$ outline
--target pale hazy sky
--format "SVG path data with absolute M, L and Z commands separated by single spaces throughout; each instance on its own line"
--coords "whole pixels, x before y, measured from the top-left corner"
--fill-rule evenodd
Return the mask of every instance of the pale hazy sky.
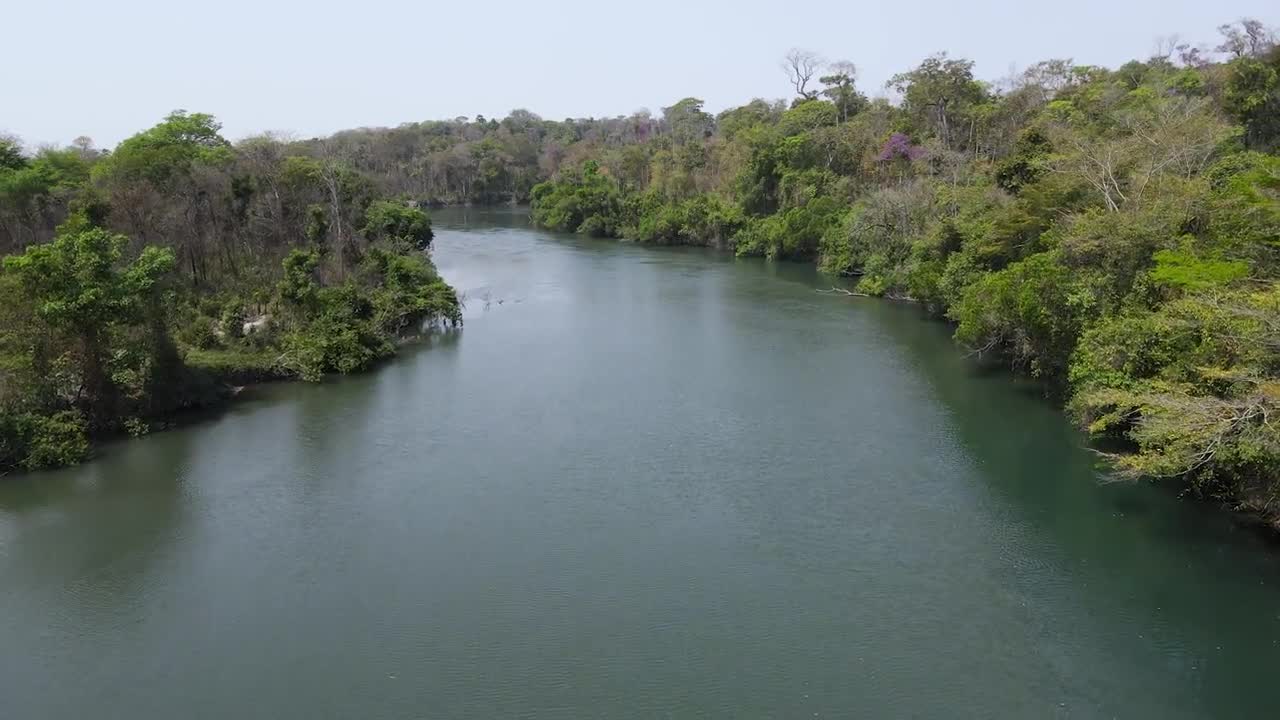
M 407 0 L 215 0 L 198 4 L 177 0 L 12 0 L 0 13 L 0 132 L 16 133 L 30 144 L 65 143 L 86 134 L 105 147 L 151 125 L 175 108 L 214 113 L 224 124 L 224 134 L 234 139 L 265 130 L 288 131 L 304 138 L 345 128 L 464 116 L 500 117 L 520 106 L 550 119 L 627 114 L 644 106 L 656 110 L 688 95 L 702 97 L 713 112 L 760 97 L 775 98 L 790 94 L 777 60 L 794 45 L 858 64 L 862 89 L 874 95 L 887 78 L 939 50 L 975 60 L 979 77 L 994 80 L 1040 59 L 1072 56 L 1077 62 L 1110 66 L 1151 53 L 1155 38 L 1176 33 L 1195 42 L 1214 43 L 1217 25 L 1249 15 L 1274 26 L 1280 19 L 1276 0 L 1074 0 L 1070 2 L 963 0 L 905 0 L 887 4 L 842 0 L 638 0 L 630 2 L 571 0 L 414 2 Z

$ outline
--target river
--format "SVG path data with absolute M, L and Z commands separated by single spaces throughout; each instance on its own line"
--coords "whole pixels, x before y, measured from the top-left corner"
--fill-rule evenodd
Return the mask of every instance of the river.
M 217 417 L 181 429 L 110 445 L 81 468 L 0 479 L 0 718 L 609 718 L 764 717 L 1273 718 L 1280 699 L 1280 551 L 1219 511 L 1155 486 L 1107 484 L 1078 434 L 1033 385 L 975 368 L 950 342 L 947 329 L 908 305 L 815 293 L 825 282 L 806 266 L 738 260 L 704 250 L 650 248 L 535 232 L 520 211 L 439 212 L 436 263 L 466 298 L 465 330 L 436 337 L 371 373 L 322 383 L 264 385 Z

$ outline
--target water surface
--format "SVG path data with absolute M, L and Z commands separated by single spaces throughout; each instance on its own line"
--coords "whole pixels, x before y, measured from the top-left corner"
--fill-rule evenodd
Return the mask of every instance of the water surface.
M 268 385 L 211 422 L 107 447 L 98 460 L 78 468 L 0 480 L 0 717 L 15 718 L 985 717 L 1272 718 L 1280 701 L 1280 563 L 1275 550 L 1213 510 L 1152 486 L 1104 485 L 1080 438 L 1033 387 L 973 368 L 950 343 L 946 330 L 908 306 L 814 293 L 825 282 L 805 267 L 742 261 L 703 251 L 646 248 L 533 232 L 520 212 L 439 213 L 436 263 L 467 298 L 465 330 L 436 338 L 369 374 L 320 384 Z

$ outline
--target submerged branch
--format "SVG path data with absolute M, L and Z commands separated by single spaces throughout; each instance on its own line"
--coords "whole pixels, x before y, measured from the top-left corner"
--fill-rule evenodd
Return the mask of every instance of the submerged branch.
M 815 289 L 816 292 L 824 294 L 839 294 L 856 297 L 871 297 L 871 295 L 864 293 L 851 291 L 833 286 L 832 288 L 824 290 L 825 289 Z

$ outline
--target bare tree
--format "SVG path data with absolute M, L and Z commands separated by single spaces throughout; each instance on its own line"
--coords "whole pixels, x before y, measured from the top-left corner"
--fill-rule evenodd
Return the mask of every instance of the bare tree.
M 1223 43 L 1216 48 L 1217 51 L 1228 53 L 1237 58 L 1262 56 L 1276 44 L 1275 31 L 1256 19 L 1244 18 L 1236 23 L 1223 25 L 1218 28 L 1223 37 Z
M 831 63 L 828 68 L 832 75 L 842 75 L 846 77 L 851 81 L 856 81 L 858 74 L 857 67 L 853 62 L 846 60 L 842 60 Z
M 793 48 L 784 57 L 780 65 L 787 74 L 798 96 L 804 100 L 812 100 L 818 96 L 818 91 L 808 89 L 808 84 L 825 62 L 821 56 L 811 51 Z
M 1175 34 L 1158 36 L 1154 39 L 1151 58 L 1153 60 L 1162 60 L 1171 61 L 1171 59 L 1180 47 L 1184 46 L 1179 35 Z

